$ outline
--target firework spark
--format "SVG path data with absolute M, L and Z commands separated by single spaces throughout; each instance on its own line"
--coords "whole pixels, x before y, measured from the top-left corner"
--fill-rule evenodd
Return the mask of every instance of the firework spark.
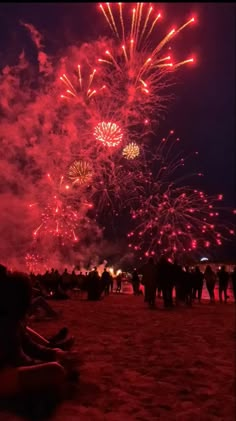
M 123 149 L 122 154 L 126 159 L 131 160 L 135 159 L 138 155 L 139 157 L 140 150 L 138 145 L 134 142 L 133 142 L 129 144 Z
M 123 138 L 123 134 L 121 129 L 118 124 L 111 122 L 101 122 L 96 126 L 94 130 L 94 134 L 95 138 L 101 142 L 109 147 L 114 147 L 120 144 Z
M 25 264 L 29 273 L 39 273 L 40 269 L 40 264 L 41 264 L 40 260 L 40 256 L 37 254 L 31 253 L 27 253 L 25 256 Z
M 175 63 L 167 48 L 168 44 L 174 39 L 179 32 L 194 22 L 194 18 L 189 19 L 188 21 L 178 28 L 174 28 L 170 31 L 152 48 L 153 42 L 151 37 L 161 19 L 161 13 L 155 14 L 153 7 L 143 3 L 136 3 L 135 8 L 133 8 L 131 20 L 127 19 L 127 14 L 123 13 L 123 3 L 113 4 L 107 3 L 105 4 L 100 4 L 100 8 L 110 28 L 115 36 L 118 40 L 119 46 L 105 51 L 105 57 L 97 59 L 100 63 L 106 65 L 108 70 L 108 80 L 115 79 L 115 84 L 109 88 L 117 98 L 120 94 L 127 98 L 126 105 L 126 113 L 134 114 L 135 110 L 139 115 L 148 114 L 155 108 L 156 112 L 163 112 L 167 105 L 168 97 L 164 91 L 172 82 L 169 76 L 171 74 L 181 66 L 194 61 L 192 57 Z
M 77 184 L 84 185 L 82 184 L 87 184 L 91 181 L 92 175 L 93 174 L 91 165 L 87 161 L 75 160 L 70 166 L 68 172 L 68 176 L 70 180 L 72 180 L 73 185 Z

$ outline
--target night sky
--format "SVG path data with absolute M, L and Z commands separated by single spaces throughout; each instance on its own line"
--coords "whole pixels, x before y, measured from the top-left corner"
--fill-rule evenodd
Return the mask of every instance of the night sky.
M 224 194 L 226 206 L 236 207 L 236 185 L 235 162 L 236 151 L 235 138 L 235 12 L 235 5 L 231 3 L 169 3 L 158 5 L 163 17 L 160 28 L 166 32 L 174 26 L 181 24 L 194 15 L 198 23 L 179 35 L 174 47 L 174 52 L 182 57 L 188 57 L 193 54 L 196 59 L 196 63 L 190 67 L 182 69 L 178 77 L 178 84 L 175 88 L 176 99 L 165 119 L 160 125 L 160 135 L 171 129 L 175 129 L 177 135 L 182 139 L 185 151 L 198 150 L 200 155 L 198 168 L 205 174 L 200 185 L 209 194 L 220 193 Z M 36 56 L 35 48 L 26 30 L 20 25 L 20 21 L 33 24 L 44 36 L 45 50 L 48 54 L 60 54 L 60 50 L 71 44 L 75 44 L 94 39 L 101 35 L 110 35 L 104 27 L 104 20 L 99 11 L 96 3 L 85 4 L 45 3 L 36 4 L 24 3 L 6 4 L 2 3 L 0 7 L 0 64 L 1 68 L 8 64 L 15 64 L 20 52 L 24 49 L 28 58 L 34 60 Z

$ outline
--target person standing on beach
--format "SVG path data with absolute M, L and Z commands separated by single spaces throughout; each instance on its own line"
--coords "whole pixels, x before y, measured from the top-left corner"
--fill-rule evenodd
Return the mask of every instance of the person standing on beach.
M 210 265 L 207 265 L 204 275 L 204 277 L 206 281 L 206 285 L 210 298 L 210 302 L 213 303 L 215 302 L 215 297 L 214 292 L 216 281 L 216 275 L 212 269 Z
M 236 267 L 234 267 L 234 270 L 231 275 L 232 285 L 234 297 L 235 302 L 236 304 Z
M 222 302 L 222 291 L 224 294 L 224 301 L 226 304 L 227 300 L 227 293 L 229 277 L 229 273 L 225 271 L 225 266 L 221 266 L 223 267 L 218 271 L 219 287 L 219 301 Z
M 149 306 L 149 308 L 155 308 L 156 293 L 157 285 L 157 268 L 154 262 L 153 258 L 149 258 L 148 262 L 140 269 L 140 273 L 143 275 L 142 282 L 144 286 L 145 290 L 145 294 L 146 300 Z

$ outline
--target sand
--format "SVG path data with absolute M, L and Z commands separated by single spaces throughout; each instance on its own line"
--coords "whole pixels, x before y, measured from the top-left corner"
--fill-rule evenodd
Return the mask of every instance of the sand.
M 52 421 L 130 421 L 135 420 L 144 421 L 171 420 L 188 421 L 226 421 L 235 419 L 235 304 L 196 304 L 191 308 L 182 307 L 164 311 L 162 301 L 158 300 L 158 310 L 148 310 L 142 296 L 120 295 L 113 294 L 99 302 L 89 302 L 78 296 L 69 301 L 53 303 L 54 308 L 63 312 L 58 321 L 43 321 L 32 324 L 43 334 L 50 335 L 63 326 L 68 326 L 72 334 L 76 336 L 75 349 L 79 351 L 81 358 L 81 377 L 80 384 L 74 398 L 63 402 L 52 417 Z M 0 421 L 19 421 L 21 418 L 7 412 L 1 412 Z

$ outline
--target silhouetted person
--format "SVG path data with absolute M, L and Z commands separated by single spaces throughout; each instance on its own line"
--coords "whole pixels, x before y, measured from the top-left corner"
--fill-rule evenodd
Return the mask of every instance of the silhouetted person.
M 157 281 L 157 269 L 155 264 L 153 258 L 149 258 L 148 262 L 140 269 L 140 273 L 143 275 L 142 282 L 144 284 L 145 292 L 145 296 L 147 300 L 148 304 L 150 308 L 154 308 L 155 306 L 156 295 Z
M 201 301 L 203 286 L 203 282 L 204 276 L 202 272 L 200 270 L 198 266 L 196 266 L 193 275 L 193 299 L 195 299 L 197 298 L 199 302 Z
M 122 276 L 122 274 L 119 274 L 116 278 L 116 293 L 121 292 Z
M 0 280 L 5 280 L 7 276 L 7 269 L 4 265 L 0 264 Z
M 235 302 L 236 304 L 236 267 L 234 267 L 234 270 L 231 275 L 232 284 L 233 292 Z
M 173 281 L 175 286 L 176 298 L 176 303 L 177 305 L 180 301 L 184 301 L 185 300 L 185 296 L 183 282 L 183 271 L 181 265 L 179 265 L 176 258 L 172 267 L 173 275 Z
M 184 300 L 187 305 L 192 305 L 192 295 L 194 280 L 194 274 L 191 272 L 190 271 L 188 265 L 185 269 L 185 273 L 183 270 L 183 286 Z
M 77 287 L 82 291 L 87 291 L 88 281 L 88 277 L 87 275 L 83 275 L 83 274 L 81 271 L 77 278 Z
M 157 266 L 157 271 L 158 283 L 160 284 L 162 291 L 164 303 L 164 307 L 167 308 L 173 307 L 173 297 L 174 275 L 174 268 L 173 270 L 174 265 L 173 265 L 163 256 L 162 256 Z
M 61 277 L 61 283 L 63 287 L 63 288 L 65 291 L 69 289 L 70 288 L 71 278 L 70 273 L 69 275 L 68 271 L 66 267 Z
M 216 276 L 210 265 L 207 265 L 204 275 L 204 277 L 206 281 L 206 285 L 210 298 L 211 303 L 214 303 L 215 301 L 215 297 L 214 292 L 216 281 Z
M 157 289 L 158 295 L 157 293 L 158 298 L 161 298 L 162 296 L 162 290 L 160 285 L 159 284 L 157 285 Z
M 110 276 L 110 280 L 109 289 L 111 294 L 113 291 L 113 287 L 114 283 L 113 278 L 114 277 Z
M 110 280 L 111 276 L 109 272 L 108 272 L 106 268 L 104 268 L 104 270 L 102 274 L 101 280 L 102 284 L 102 290 L 104 290 L 105 294 L 105 295 L 109 295 Z
M 135 295 L 139 295 L 139 292 L 140 282 L 137 270 L 138 269 L 134 269 L 133 273 L 132 274 L 132 278 L 133 294 Z
M 223 267 L 218 271 L 219 287 L 219 301 L 222 302 L 222 291 L 224 294 L 224 301 L 227 302 L 227 292 L 229 279 L 229 275 L 227 271 L 226 273 L 225 266 L 221 266 Z
M 77 284 L 77 281 L 78 277 L 75 272 L 75 270 L 73 270 L 71 274 L 71 280 L 70 285 L 71 283 L 71 288 L 76 288 Z
M 27 396 L 31 399 L 35 392 L 38 402 L 43 389 L 50 397 L 54 390 L 59 390 L 65 382 L 67 374 L 69 375 L 69 364 L 66 365 L 66 359 L 68 354 L 58 348 L 51 348 L 47 346 L 40 345 L 39 342 L 35 342 L 26 327 L 28 312 L 30 308 L 32 295 L 32 290 L 29 278 L 20 273 L 12 273 L 6 281 L 1 280 L 0 285 L 0 398 L 12 397 L 18 395 L 22 399 Z
M 100 278 L 96 267 L 91 271 L 88 276 L 88 282 L 87 286 L 88 296 L 88 300 L 95 301 L 99 300 L 101 295 L 101 289 L 100 282 Z

